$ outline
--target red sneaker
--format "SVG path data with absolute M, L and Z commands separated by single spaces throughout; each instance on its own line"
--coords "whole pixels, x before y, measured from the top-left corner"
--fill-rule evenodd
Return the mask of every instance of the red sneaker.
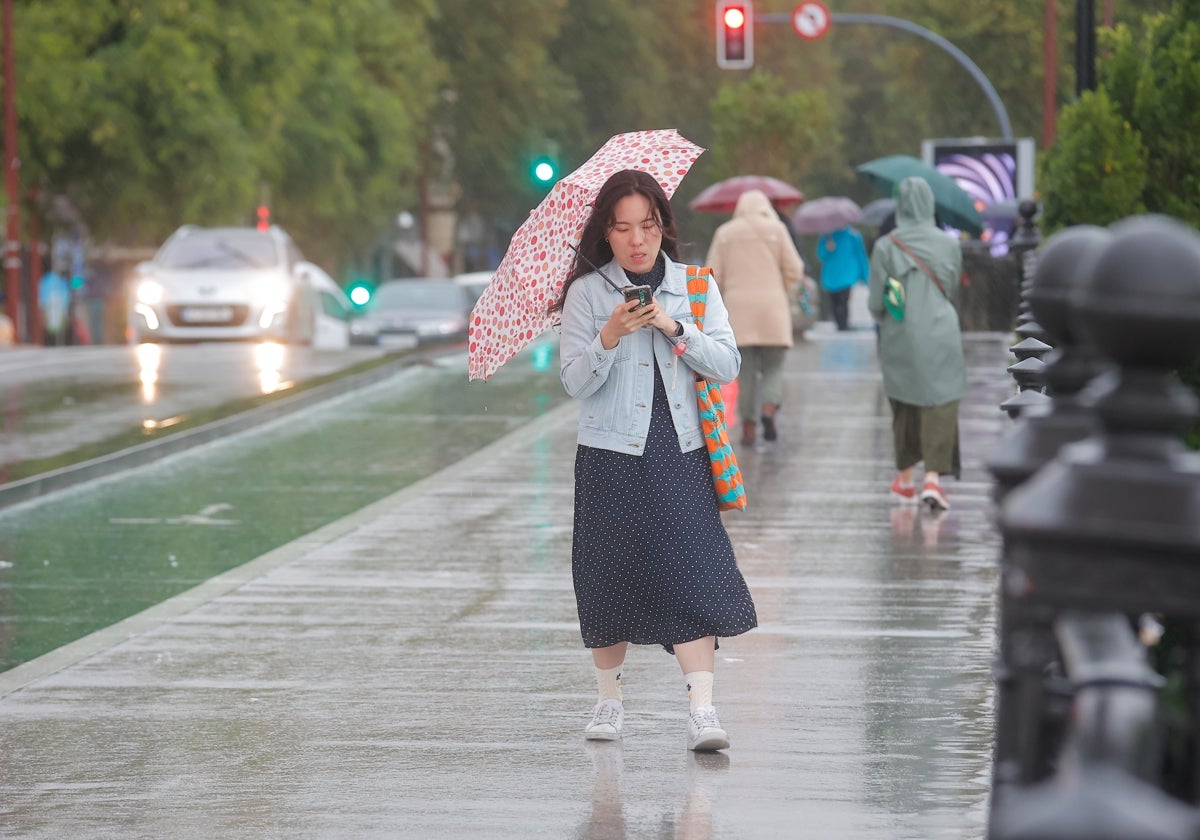
M 893 480 L 890 491 L 892 496 L 901 502 L 912 503 L 916 503 L 917 499 L 917 492 L 914 484 L 902 484 L 898 474 Z
M 931 511 L 948 510 L 950 505 L 938 483 L 931 481 L 927 481 L 924 485 L 921 495 L 921 502 L 928 505 Z

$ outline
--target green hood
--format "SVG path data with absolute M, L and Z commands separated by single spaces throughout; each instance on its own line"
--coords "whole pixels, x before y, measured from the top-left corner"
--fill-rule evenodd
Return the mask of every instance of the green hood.
M 932 189 L 924 179 L 915 176 L 906 178 L 898 184 L 896 211 L 896 227 L 902 227 L 916 225 L 928 226 L 934 224 L 935 212 L 935 203 Z

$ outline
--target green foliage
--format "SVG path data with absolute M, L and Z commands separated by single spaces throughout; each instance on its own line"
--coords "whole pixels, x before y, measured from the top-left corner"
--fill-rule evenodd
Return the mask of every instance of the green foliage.
M 82 209 L 96 239 L 155 245 L 181 223 L 246 223 L 263 190 L 269 191 L 274 219 L 287 226 L 314 255 L 334 262 L 375 227 L 381 213 L 389 214 L 419 161 L 411 151 L 422 134 L 440 72 L 424 33 L 433 3 L 422 0 L 266 0 L 244 5 L 198 0 L 146 4 L 127 0 L 82 4 L 45 0 L 23 4 L 16 16 L 23 178 L 70 197 Z
M 1146 37 L 1147 46 L 1138 70 L 1133 101 L 1121 101 L 1120 106 L 1145 139 L 1149 172 L 1145 201 L 1148 209 L 1175 216 L 1193 225 L 1200 225 L 1200 19 L 1176 17 L 1176 13 L 1156 19 Z
M 1042 159 L 1040 187 L 1044 197 L 1046 222 L 1051 229 L 1086 222 L 1104 224 L 1135 213 L 1154 212 L 1175 216 L 1193 225 L 1200 225 L 1200 23 L 1196 16 L 1200 1 L 1178 2 L 1165 13 L 1146 15 L 1136 27 L 1123 25 L 1102 34 L 1098 92 L 1063 110 L 1056 144 Z
M 1144 145 L 1140 134 L 1122 116 L 1104 89 L 1086 92 L 1078 103 L 1063 110 L 1059 125 L 1057 143 L 1040 159 L 1038 176 L 1042 191 L 1044 232 L 1049 233 L 1069 225 L 1086 224 L 1106 225 L 1132 214 L 1145 211 L 1141 198 L 1146 187 L 1147 175 Z
M 798 185 L 821 158 L 827 158 L 835 154 L 840 141 L 834 126 L 834 111 L 821 91 L 788 91 L 782 79 L 756 71 L 747 80 L 722 85 L 711 103 L 712 122 L 715 138 L 712 151 L 714 175 L 719 178 L 742 174 L 770 175 Z
M 477 0 L 159 0 L 18 0 L 16 13 L 22 179 L 48 195 L 66 194 L 83 211 L 97 240 L 153 246 L 180 223 L 248 223 L 264 189 L 276 220 L 291 231 L 309 255 L 331 267 L 364 262 L 363 251 L 389 234 L 397 212 L 418 209 L 421 194 L 480 211 L 493 231 L 513 230 L 542 193 L 527 175 L 533 157 L 556 145 L 560 174 L 569 172 L 615 132 L 671 126 L 711 151 L 699 160 L 675 199 L 684 233 L 700 240 L 720 220 L 690 213 L 685 204 L 706 185 L 734 172 L 764 172 L 796 183 L 810 196 L 845 193 L 866 202 L 878 194 L 853 171 L 856 164 L 887 153 L 917 153 L 924 137 L 996 135 L 996 117 L 972 76 L 948 54 L 909 32 L 872 24 L 837 24 L 818 42 L 801 41 L 786 24 L 757 26 L 754 73 L 720 71 L 715 65 L 713 5 L 692 0 L 657 0 L 653 3 L 531 0 L 486 5 Z M 1151 168 L 1146 205 L 1183 212 L 1193 183 L 1194 142 L 1156 146 L 1174 118 L 1192 127 L 1200 108 L 1172 105 L 1196 86 L 1187 63 L 1199 0 L 1140 0 L 1137 11 L 1170 12 L 1170 22 L 1154 29 L 1119 3 L 1130 41 L 1107 45 L 1118 111 L 1141 133 Z M 1005 104 L 1016 136 L 1041 135 L 1044 0 L 965 4 L 949 0 L 847 0 L 837 11 L 885 13 L 936 31 L 968 55 L 993 84 Z M 1059 26 L 1055 71 L 1059 102 L 1073 96 L 1071 25 L 1075 0 L 1054 0 Z M 1137 51 L 1147 44 L 1168 52 L 1151 77 Z M 1169 175 L 1187 186 L 1179 196 L 1152 186 Z M 758 11 L 790 11 L 794 3 L 763 1 Z
M 450 75 L 448 82 L 452 97 L 442 116 L 444 136 L 453 153 L 453 171 L 465 191 L 465 197 L 493 215 L 508 215 L 520 204 L 525 212 L 540 192 L 530 181 L 528 170 L 534 156 L 542 152 L 548 140 L 559 143 L 578 134 L 578 96 L 573 84 L 556 62 L 548 46 L 560 32 L 566 0 L 523 0 L 504 4 L 503 12 L 483 14 L 475 0 L 442 0 L 439 18 L 432 28 L 437 53 L 445 62 Z

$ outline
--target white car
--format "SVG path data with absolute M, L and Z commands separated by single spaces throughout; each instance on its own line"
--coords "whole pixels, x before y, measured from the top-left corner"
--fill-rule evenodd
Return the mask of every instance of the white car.
M 495 272 L 487 270 L 460 274 L 454 277 L 455 283 L 466 288 L 470 295 L 472 308 L 479 299 Z
M 190 225 L 180 228 L 162 246 L 152 260 L 136 266 L 129 318 L 135 343 L 150 342 L 229 340 L 271 340 L 310 345 L 322 348 L 348 347 L 353 308 L 339 286 L 319 267 L 306 260 L 286 232 L 274 225 L 264 232 L 252 227 L 204 228 Z

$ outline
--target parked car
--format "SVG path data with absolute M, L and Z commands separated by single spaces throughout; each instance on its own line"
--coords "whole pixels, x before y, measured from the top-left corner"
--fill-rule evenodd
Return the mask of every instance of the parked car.
M 287 233 L 275 225 L 264 232 L 252 227 L 206 228 L 189 225 L 180 228 L 166 240 L 152 260 L 136 266 L 129 320 L 135 342 L 234 340 L 273 340 L 332 348 L 348 346 L 353 308 L 339 286 L 319 266 L 307 261 Z
M 372 344 L 391 349 L 402 349 L 441 343 L 451 343 L 466 340 L 472 303 L 466 287 L 446 279 L 409 278 L 386 281 L 377 288 L 363 311 L 351 324 L 351 342 L 357 344 Z
M 472 308 L 479 299 L 495 272 L 489 271 L 470 272 L 458 275 L 454 278 L 454 282 L 466 288 L 470 296 L 470 303 Z

